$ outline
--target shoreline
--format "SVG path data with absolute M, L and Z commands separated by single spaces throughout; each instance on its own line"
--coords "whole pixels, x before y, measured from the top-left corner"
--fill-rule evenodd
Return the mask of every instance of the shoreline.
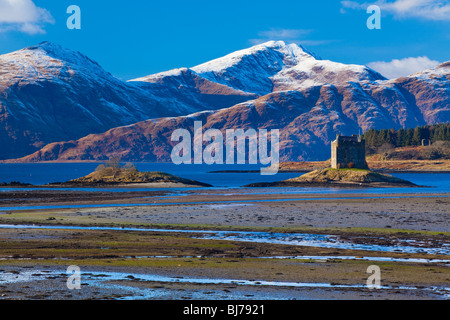
M 129 299 L 237 299 L 242 300 L 263 299 L 423 299 L 448 300 L 449 255 L 436 254 L 450 243 L 450 229 L 447 224 L 450 193 L 400 193 L 396 195 L 355 193 L 311 194 L 286 194 L 279 188 L 268 194 L 261 193 L 256 189 L 197 189 L 188 192 L 171 190 L 107 192 L 68 192 L 63 190 L 17 191 L 2 193 L 3 201 L 32 204 L 99 204 L 98 208 L 20 210 L 3 213 L 0 206 L 0 224 L 15 225 L 15 228 L 0 228 L 0 241 L 6 245 L 0 247 L 0 299 L 60 300 L 104 299 L 108 300 Z M 355 247 L 320 246 L 312 242 L 294 244 L 298 237 L 309 235 L 334 237 Z M 67 279 L 66 268 L 71 265 L 80 266 L 82 273 L 82 290 L 71 291 L 64 287 Z M 373 264 L 381 267 L 384 287 L 375 291 L 366 288 L 367 268 Z M 254 232 L 267 234 L 267 242 L 252 238 L 238 240 L 235 236 Z M 121 207 L 101 207 L 108 202 L 122 203 Z M 413 252 L 394 250 L 412 246 L 418 248 Z M 211 231 L 228 236 L 224 238 L 211 238 Z M 295 242 L 275 243 L 277 236 Z M 140 202 L 144 206 L 126 207 L 130 202 Z M 377 246 L 390 247 L 392 251 L 378 251 Z M 20 223 L 44 227 L 21 228 Z M 381 202 L 376 196 L 385 196 Z
M 415 225 L 417 229 L 425 228 L 427 224 L 414 222 L 426 220 L 414 218 L 408 223 L 402 223 L 397 227 L 387 220 L 408 221 L 407 217 L 425 215 L 434 210 L 440 214 L 447 214 L 450 206 L 450 193 L 440 192 L 423 193 L 419 192 L 389 194 L 369 193 L 333 193 L 329 194 L 315 193 L 285 193 L 282 189 L 274 188 L 267 193 L 260 192 L 260 188 L 236 189 L 195 189 L 187 191 L 156 190 L 142 191 L 71 191 L 59 190 L 13 191 L 0 193 L 1 207 L 0 222 L 5 222 L 16 216 L 21 220 L 28 216 L 31 222 L 43 221 L 47 218 L 59 212 L 67 223 L 71 219 L 79 220 L 76 215 L 65 217 L 65 212 L 75 212 L 82 217 L 91 211 L 95 215 L 104 212 L 96 219 L 96 224 L 105 219 L 127 223 L 148 223 L 148 219 L 154 224 L 182 224 L 290 227 L 312 225 L 316 227 L 320 226 L 337 227 L 341 225 L 349 227 L 384 227 L 390 224 L 395 229 L 411 229 L 408 225 Z M 20 209 L 21 206 L 31 207 L 35 206 L 42 207 L 47 205 L 55 207 L 51 209 Z M 432 230 L 442 229 L 445 217 L 443 221 L 433 224 Z M 5 213 L 7 207 L 18 208 L 10 214 Z M 82 205 L 86 208 L 70 208 L 71 205 Z M 380 219 L 384 216 L 379 212 L 386 212 L 386 219 Z M 368 215 L 374 216 L 367 221 Z M 122 216 L 121 212 L 130 212 Z
M 445 159 L 435 160 L 395 160 L 377 161 L 368 159 L 367 161 L 369 169 L 376 172 L 397 173 L 450 173 L 450 160 Z M 280 162 L 280 168 L 278 172 L 282 173 L 299 172 L 299 173 L 312 171 L 318 169 L 325 169 L 330 167 L 330 160 L 325 161 L 300 161 L 296 162 L 292 161 L 288 161 Z M 28 162 L 22 162 L 7 160 L 0 160 L 0 164 L 25 164 L 23 165 L 33 164 L 104 164 L 104 161 L 100 160 L 66 161 L 50 161 Z M 212 170 L 207 173 L 259 173 L 260 169 L 254 170 L 236 170 Z M 132 162 L 138 164 L 171 164 L 171 162 L 139 162 Z
M 425 173 L 427 174 L 432 173 L 442 173 L 449 174 L 450 170 L 404 170 L 400 169 L 396 170 L 390 169 L 374 169 L 371 171 L 379 173 L 418 173 L 416 174 Z M 211 174 L 218 173 L 260 173 L 260 170 L 218 170 L 214 171 L 206 172 Z M 292 169 L 294 170 L 279 170 L 278 173 L 307 173 L 311 171 L 307 170 L 298 170 Z
M 278 188 L 289 187 L 302 188 L 306 187 L 317 188 L 341 188 L 345 189 L 358 188 L 432 188 L 434 187 L 402 183 L 390 183 L 374 182 L 370 183 L 348 182 L 330 182 L 326 183 L 318 182 L 297 182 L 281 181 L 279 182 L 269 182 L 255 183 L 244 186 L 244 187 L 257 188 L 263 188 L 272 187 Z

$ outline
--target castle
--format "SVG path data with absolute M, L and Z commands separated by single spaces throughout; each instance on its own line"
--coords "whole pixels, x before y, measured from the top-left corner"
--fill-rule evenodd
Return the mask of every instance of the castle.
M 337 135 L 336 140 L 331 143 L 332 152 L 331 163 L 332 168 L 337 169 L 347 168 L 351 168 L 368 169 L 365 154 L 365 142 L 360 135 L 347 136 L 343 136 Z

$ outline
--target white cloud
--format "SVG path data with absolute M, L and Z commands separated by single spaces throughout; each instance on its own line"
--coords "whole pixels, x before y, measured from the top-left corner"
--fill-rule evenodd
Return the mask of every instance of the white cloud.
M 312 32 L 311 30 L 301 29 L 272 29 L 268 31 L 263 31 L 258 33 L 259 36 L 262 37 L 278 40 L 274 38 L 289 39 L 294 39 L 302 37 L 311 33 Z
M 438 61 L 432 60 L 425 56 L 421 57 L 412 57 L 401 59 L 395 59 L 389 62 L 381 61 L 373 62 L 366 65 L 373 69 L 389 79 L 394 79 L 399 77 L 411 75 L 411 74 L 435 67 L 441 63 Z
M 328 41 L 312 40 L 307 40 L 303 38 L 312 33 L 312 30 L 304 29 L 271 29 L 266 31 L 262 31 L 258 33 L 258 38 L 250 39 L 249 42 L 253 45 L 260 44 L 268 41 L 275 40 L 275 41 L 280 40 L 303 45 L 308 46 L 320 45 Z
M 54 23 L 54 20 L 51 14 L 45 9 L 36 6 L 32 0 L 0 0 L 0 32 L 14 31 L 18 31 L 30 34 L 45 34 L 44 25 L 48 23 Z
M 362 3 L 354 1 L 341 1 L 342 7 L 341 12 L 345 14 L 345 9 L 355 9 L 366 10 L 369 5 L 378 5 L 382 11 L 393 15 L 398 18 L 421 18 L 427 20 L 432 20 L 441 21 L 450 20 L 450 4 L 448 0 L 396 0 L 392 1 L 384 0 L 377 0 L 379 1 L 368 3 L 369 2 Z

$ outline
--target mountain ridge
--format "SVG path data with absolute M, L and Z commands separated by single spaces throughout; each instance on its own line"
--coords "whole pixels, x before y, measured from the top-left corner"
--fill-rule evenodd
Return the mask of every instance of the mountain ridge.
M 15 158 L 29 154 L 49 143 L 57 141 L 77 139 L 92 133 L 101 133 L 118 126 L 128 125 L 151 118 L 183 115 L 198 111 L 227 107 L 246 100 L 253 99 L 255 95 L 240 92 L 212 83 L 205 85 L 206 80 L 197 78 L 188 85 L 181 88 L 149 83 L 125 82 L 114 77 L 97 63 L 80 53 L 66 49 L 51 43 L 45 42 L 40 44 L 0 56 L 0 142 L 5 147 L 0 150 L 0 159 Z M 220 93 L 211 93 L 200 88 L 207 86 Z
M 129 161 L 169 161 L 170 150 L 173 145 L 168 134 L 175 129 L 192 126 L 192 119 L 200 117 L 205 125 L 205 130 L 212 127 L 222 130 L 233 128 L 281 129 L 282 161 L 323 160 L 329 155 L 328 145 L 336 133 L 349 134 L 372 128 L 399 128 L 450 121 L 450 62 L 410 76 L 389 80 L 366 66 L 346 65 L 322 59 L 299 46 L 278 41 L 270 42 L 236 52 L 191 68 L 180 68 L 124 82 L 114 78 L 96 63 L 81 54 L 73 57 L 58 46 L 46 42 L 40 45 L 50 51 L 62 52 L 75 62 L 81 57 L 82 65 L 90 65 L 113 84 L 111 88 L 101 82 L 93 82 L 93 87 L 76 86 L 69 67 L 60 72 L 48 92 L 55 89 L 69 105 L 88 114 L 86 128 L 70 135 L 65 133 L 68 120 L 54 119 L 44 106 L 27 118 L 49 117 L 38 123 L 50 125 L 49 138 L 45 139 L 32 131 L 33 125 L 19 127 L 12 138 L 0 130 L 0 141 L 11 148 L 16 147 L 20 130 L 30 132 L 32 148 L 9 157 L 27 161 L 103 160 L 110 155 L 120 153 Z M 17 89 L 2 78 L 4 56 L 0 56 L 0 121 L 5 129 L 11 127 L 11 119 L 24 101 L 11 99 L 8 90 L 17 93 Z M 104 97 L 91 106 L 80 103 L 92 89 Z M 118 120 L 117 112 L 128 111 L 138 115 L 128 121 Z M 75 117 L 72 126 L 74 131 L 84 126 L 79 117 Z M 69 104 L 66 93 L 83 88 Z M 109 95 L 123 95 L 125 101 L 114 104 Z M 63 69 L 60 62 L 50 60 L 53 72 Z M 62 110 L 61 104 L 55 103 L 53 114 Z M 42 100 L 47 102 L 53 98 L 43 95 Z M 97 125 L 109 119 L 108 125 Z M 18 80 L 12 76 L 11 81 L 16 84 Z M 126 104 L 136 99 L 134 106 Z M 25 83 L 24 88 L 29 90 L 29 84 Z M 71 82 L 64 82 L 66 75 Z M 34 88 L 39 94 L 42 88 Z M 7 159 L 2 153 L 0 158 Z
M 375 84 L 368 87 L 348 83 L 340 86 L 329 85 L 312 87 L 289 91 L 272 93 L 256 99 L 238 104 L 232 107 L 215 111 L 207 111 L 181 117 L 152 119 L 123 128 L 112 129 L 103 134 L 91 135 L 79 140 L 68 143 L 56 143 L 20 160 L 24 162 L 45 161 L 103 160 L 119 154 L 125 161 L 170 161 L 170 154 L 174 144 L 170 139 L 171 132 L 182 127 L 192 131 L 194 121 L 202 121 L 204 130 L 211 129 L 219 129 L 223 134 L 228 129 L 238 128 L 247 129 L 280 129 L 280 161 L 327 160 L 330 156 L 330 143 L 337 134 L 349 135 L 377 127 L 388 128 L 414 127 L 433 122 L 437 113 L 430 117 L 424 117 L 421 110 L 416 104 L 411 105 L 395 85 L 386 87 Z M 448 112 L 448 107 L 436 121 L 443 122 Z

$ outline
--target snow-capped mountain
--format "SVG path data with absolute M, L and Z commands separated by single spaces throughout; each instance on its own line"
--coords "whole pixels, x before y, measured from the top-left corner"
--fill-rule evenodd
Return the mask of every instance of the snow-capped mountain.
M 282 41 L 270 41 L 253 47 L 235 52 L 225 56 L 188 69 L 184 68 L 170 71 L 133 80 L 131 81 L 149 82 L 156 83 L 168 78 L 177 78 L 188 72 L 211 82 L 221 84 L 231 89 L 238 90 L 239 92 L 261 96 L 277 91 L 293 90 L 304 87 L 327 84 L 341 84 L 348 81 L 366 81 L 386 80 L 383 76 L 368 67 L 359 65 L 350 65 L 324 60 L 296 44 L 287 44 Z
M 195 118 L 203 120 L 206 129 L 215 128 L 222 130 L 233 128 L 281 129 L 281 160 L 299 160 L 328 159 L 330 150 L 327 146 L 336 134 L 351 134 L 372 128 L 399 128 L 450 121 L 450 63 L 406 77 L 389 80 L 366 66 L 342 64 L 322 59 L 298 45 L 277 41 L 270 41 L 191 68 L 181 68 L 125 82 L 118 80 L 84 55 L 47 43 L 0 57 L 0 141 L 6 146 L 0 156 L 4 158 L 12 158 L 35 152 L 20 161 L 65 160 L 102 160 L 117 154 L 130 161 L 170 161 L 170 152 L 173 144 L 170 140 L 171 133 L 178 128 L 191 128 Z M 50 144 L 38 150 L 45 143 Z
M 75 139 L 91 133 L 98 133 L 120 125 L 129 124 L 152 117 L 161 115 L 169 115 L 156 99 L 142 93 L 140 89 L 120 81 L 102 69 L 98 64 L 81 54 L 50 43 L 43 44 L 0 56 L 0 139 L 4 147 L 0 152 L 0 158 L 24 155 L 47 143 L 54 141 Z
M 347 65 L 322 59 L 304 48 L 295 44 L 287 44 L 282 41 L 270 41 L 244 50 L 238 51 L 223 57 L 192 68 L 198 74 L 213 81 L 221 83 L 237 89 L 262 95 L 277 91 L 293 90 L 314 85 L 331 84 L 341 84 L 348 81 L 367 81 L 386 80 L 383 76 L 366 66 L 354 65 Z
M 250 101 L 244 102 L 222 110 L 197 113 L 192 115 L 143 121 L 127 127 L 115 128 L 103 134 L 90 135 L 77 141 L 54 143 L 20 160 L 26 162 L 56 160 L 80 160 L 84 159 L 103 160 L 118 154 L 126 161 L 170 161 L 170 154 L 175 143 L 171 141 L 171 132 L 182 127 L 193 132 L 194 121 L 202 121 L 205 130 L 213 128 L 221 130 L 224 135 L 227 129 L 280 129 L 280 157 L 281 161 L 325 160 L 330 158 L 330 142 L 335 139 L 336 134 L 350 135 L 372 128 L 388 128 L 415 127 L 420 125 L 445 122 L 450 121 L 450 70 L 445 71 L 439 66 L 435 71 L 429 70 L 423 73 L 389 81 L 367 82 L 349 82 L 339 85 L 324 85 L 305 87 L 295 90 L 274 92 Z M 444 77 L 439 79 L 435 77 L 436 71 Z M 435 90 L 439 91 L 434 95 Z
M 170 77 L 160 82 L 124 82 L 114 77 L 85 55 L 61 47 L 51 43 L 45 42 L 38 45 L 0 56 L 0 140 L 3 146 L 0 150 L 0 159 L 20 157 L 35 151 L 50 142 L 77 139 L 92 133 L 100 133 L 114 127 L 132 124 L 143 120 L 165 116 L 177 116 L 204 110 L 228 107 L 240 102 L 255 98 L 255 95 L 246 93 L 214 83 L 197 76 L 190 71 L 182 72 L 176 81 Z
M 244 92 L 222 84 L 211 81 L 198 75 L 190 69 L 185 68 L 181 68 L 129 81 L 128 83 L 132 84 L 140 88 L 145 92 L 149 92 L 165 100 L 167 105 L 174 104 L 174 107 L 179 106 L 186 106 L 181 111 L 182 114 L 188 114 L 197 111 L 212 109 L 226 108 L 241 102 L 256 98 L 256 94 Z
M 418 111 L 423 115 L 424 121 L 431 124 L 436 123 L 446 122 L 450 121 L 450 62 L 445 62 L 432 69 L 425 70 L 407 77 L 403 77 L 389 81 L 386 85 L 395 87 L 402 91 L 406 99 L 408 99 L 412 105 L 417 105 Z

